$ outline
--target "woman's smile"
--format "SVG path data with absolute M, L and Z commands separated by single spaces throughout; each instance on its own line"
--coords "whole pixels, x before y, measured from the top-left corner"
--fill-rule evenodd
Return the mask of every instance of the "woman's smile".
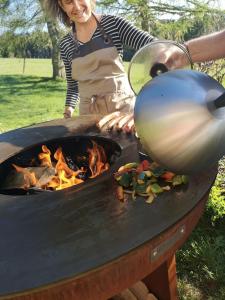
M 66 0 L 62 1 L 62 7 L 70 19 L 76 23 L 76 22 L 80 23 L 84 23 L 88 21 L 92 14 L 90 13 L 92 12 L 91 5 L 91 1 L 89 0 L 69 0 L 65 1 Z
M 75 12 L 72 12 L 72 18 L 75 18 L 74 22 L 75 21 L 77 20 L 75 19 L 80 19 L 84 17 L 84 19 L 87 14 L 86 13 L 86 9 L 83 9 Z

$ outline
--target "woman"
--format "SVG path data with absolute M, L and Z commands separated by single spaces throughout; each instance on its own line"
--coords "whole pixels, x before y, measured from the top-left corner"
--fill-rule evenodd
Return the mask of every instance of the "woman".
M 78 100 L 80 100 L 79 111 L 81 115 L 94 113 L 105 115 L 115 111 L 129 112 L 133 109 L 135 98 L 129 84 L 127 76 L 125 72 L 122 60 L 123 51 L 123 47 L 127 46 L 137 50 L 154 39 L 151 35 L 138 29 L 122 18 L 109 15 L 95 15 L 93 11 L 95 2 L 91 0 L 48 0 L 49 6 L 52 12 L 53 16 L 58 17 L 63 23 L 72 27 L 72 31 L 63 38 L 60 44 L 61 56 L 65 65 L 66 74 L 68 87 L 64 115 L 65 119 L 71 117 Z

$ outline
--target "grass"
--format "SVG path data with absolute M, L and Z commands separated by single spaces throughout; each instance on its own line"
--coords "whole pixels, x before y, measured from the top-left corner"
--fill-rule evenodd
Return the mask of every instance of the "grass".
M 189 239 L 177 253 L 176 258 L 177 259 L 178 283 L 180 296 L 180 300 L 221 300 L 225 300 L 225 279 L 224 281 L 225 268 L 224 264 L 225 258 L 225 237 L 224 228 L 225 224 L 224 220 L 219 224 L 212 226 L 211 221 L 211 217 L 206 210 L 198 225 L 191 235 Z
M 177 253 L 177 266 L 179 282 L 180 300 L 193 300 L 197 299 L 204 300 L 225 300 L 225 263 L 225 209 L 224 187 L 225 179 L 225 157 L 219 161 L 218 175 L 210 194 L 204 214 L 195 230 L 193 232 L 189 239 Z
M 63 113 L 66 93 L 66 81 L 61 79 L 55 80 L 51 79 L 51 59 L 26 59 L 25 73 L 22 75 L 23 63 L 23 59 L 2 59 L 0 61 L 0 132 L 4 132 L 12 129 L 46 121 L 57 118 L 61 118 Z
M 66 83 L 63 79 L 51 80 L 51 61 L 46 59 L 37 60 L 33 59 L 27 59 L 23 75 L 23 59 L 0 59 L 0 132 L 16 128 L 57 118 L 61 118 L 63 113 L 66 90 Z M 210 200 L 208 207 L 200 222 L 188 240 L 184 245 L 177 253 L 178 288 L 179 287 L 180 300 L 225 300 L 225 231 L 224 204 L 223 206 L 224 196 L 222 198 L 218 190 L 212 192 L 213 199 L 218 198 L 217 203 L 220 201 L 221 205 L 216 207 L 214 202 Z M 225 166 L 222 166 L 219 180 L 224 181 L 224 174 Z M 212 226 L 212 220 L 217 221 Z M 125 63 L 126 69 L 129 64 Z M 216 189 L 220 187 L 215 185 Z M 225 164 L 223 160 L 221 164 Z
M 64 81 L 60 80 L 54 81 L 49 78 L 31 76 L 11 75 L 1 75 L 0 80 L 0 133 L 17 127 L 21 127 L 53 119 L 62 117 L 66 87 Z
M 50 78 L 52 74 L 52 67 L 51 60 L 49 59 L 28 59 L 30 58 L 25 59 L 25 69 L 24 66 L 24 59 L 22 58 L 0 58 L 0 74 L 3 75 L 24 75 L 31 76 L 44 77 L 48 77 Z

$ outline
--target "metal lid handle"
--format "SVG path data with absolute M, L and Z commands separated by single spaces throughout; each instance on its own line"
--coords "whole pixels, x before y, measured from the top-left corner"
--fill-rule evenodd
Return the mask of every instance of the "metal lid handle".
M 151 68 L 149 72 L 150 76 L 153 78 L 161 74 L 162 73 L 164 73 L 168 71 L 168 69 L 166 65 L 162 63 L 155 63 Z
M 215 101 L 214 99 L 214 104 L 216 108 L 220 108 L 225 106 L 225 93 L 221 94 Z

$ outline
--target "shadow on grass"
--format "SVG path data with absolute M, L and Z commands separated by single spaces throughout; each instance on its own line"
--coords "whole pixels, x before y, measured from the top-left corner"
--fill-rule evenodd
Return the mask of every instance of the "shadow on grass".
M 17 85 L 18 84 L 25 84 L 23 83 L 30 84 L 39 83 L 53 81 L 51 82 L 55 82 L 59 80 L 55 80 L 49 77 L 38 77 L 34 76 L 18 75 L 0 75 L 0 83 L 11 84 Z
M 51 78 L 47 77 L 24 76 L 20 75 L 1 75 L 0 77 L 0 81 L 1 91 L 2 97 L 5 93 L 10 94 L 29 94 L 34 91 L 38 91 L 43 89 L 43 85 L 44 83 L 45 91 L 48 92 L 62 92 L 66 89 L 63 85 L 63 81 L 61 79 L 57 79 L 55 80 Z
M 11 102 L 11 101 L 5 98 L 2 98 L 2 95 L 0 98 L 1 104 L 10 104 Z

